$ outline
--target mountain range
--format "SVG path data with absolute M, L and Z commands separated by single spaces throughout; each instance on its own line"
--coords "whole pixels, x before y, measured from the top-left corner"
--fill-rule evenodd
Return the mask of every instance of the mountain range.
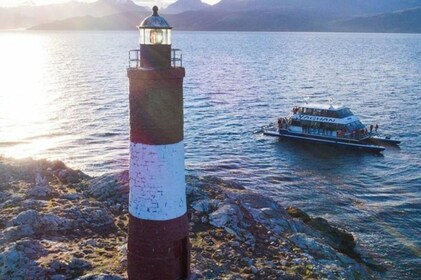
M 406 32 L 421 33 L 421 0 L 223 0 L 212 6 L 204 3 L 199 0 L 179 0 L 166 8 L 160 10 L 160 14 L 166 17 L 173 27 L 179 30 L 251 31 L 329 31 L 352 32 Z M 150 8 L 138 6 L 130 0 L 99 0 L 92 3 L 71 2 L 62 4 L 43 6 L 28 6 L 12 8 L 0 8 L 0 29 L 11 28 L 25 28 L 41 30 L 135 30 L 142 19 L 150 14 Z

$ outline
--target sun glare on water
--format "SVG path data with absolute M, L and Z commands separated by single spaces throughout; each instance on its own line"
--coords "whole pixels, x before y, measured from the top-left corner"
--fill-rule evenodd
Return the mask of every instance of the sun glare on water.
M 47 137 L 40 137 L 38 136 L 48 134 L 49 128 L 47 111 L 49 104 L 49 99 L 47 95 L 46 84 L 48 79 L 46 70 L 47 64 L 47 55 L 41 38 L 36 36 L 32 36 L 16 33 L 4 33 L 0 35 L 0 44 L 1 48 L 0 55 L 0 120 L 0 148 L 7 146 L 6 152 L 1 153 L 7 156 L 18 157 L 34 156 L 41 153 L 48 148 L 50 144 Z

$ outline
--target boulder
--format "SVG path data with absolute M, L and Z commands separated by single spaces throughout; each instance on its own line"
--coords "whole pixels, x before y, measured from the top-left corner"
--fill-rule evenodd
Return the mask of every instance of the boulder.
M 127 202 L 128 200 L 129 187 L 128 172 L 124 170 L 124 172 L 109 174 L 105 174 L 94 179 L 90 181 L 89 187 L 90 193 L 92 196 L 101 201 L 109 200 L 118 201 L 118 202 L 123 201 Z
M 237 205 L 224 202 L 220 206 L 220 207 L 209 215 L 209 223 L 216 227 L 226 228 L 230 229 L 238 234 L 239 224 L 243 218 L 243 214 L 241 210 Z

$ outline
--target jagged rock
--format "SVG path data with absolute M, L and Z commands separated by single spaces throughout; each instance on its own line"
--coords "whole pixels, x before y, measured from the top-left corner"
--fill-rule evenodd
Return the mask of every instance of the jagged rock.
M 128 179 L 128 172 L 127 171 L 118 173 L 110 174 L 105 174 L 94 179 L 90 181 L 90 191 L 91 195 L 97 199 L 102 201 L 112 199 L 110 200 L 115 200 L 120 201 L 123 199 L 124 201 L 128 201 L 129 186 Z
M 65 280 L 67 279 L 65 275 L 61 274 L 59 274 L 51 276 L 51 280 Z
M 77 278 L 77 280 L 123 280 L 124 278 L 120 277 L 122 276 L 116 275 L 104 274 L 100 273 L 102 274 L 90 274 Z
M 16 167 L 3 163 L 0 158 L 0 279 L 46 279 L 117 280 L 126 279 L 127 258 L 126 235 L 127 228 L 128 172 L 108 174 L 86 181 L 78 171 L 63 171 L 68 169 L 62 162 L 32 161 L 25 163 L 15 163 Z M 340 235 L 323 220 L 312 219 L 303 212 L 298 211 L 287 213 L 282 206 L 270 198 L 246 190 L 237 184 L 212 177 L 197 177 L 189 175 L 187 179 L 188 211 L 191 226 L 190 237 L 192 244 L 192 261 L 194 276 L 200 279 L 371 279 L 366 267 L 338 251 L 333 243 L 349 243 L 352 247 L 352 241 L 339 239 Z M 52 186 L 56 192 L 39 196 L 29 192 L 36 172 L 45 176 L 35 182 L 35 186 Z M 60 184 L 73 180 L 80 180 L 72 185 Z M 71 173 L 74 179 L 67 177 Z
M 77 183 L 84 179 L 88 177 L 80 171 L 73 170 L 69 168 L 64 168 L 66 169 L 62 169 L 57 172 L 56 173 L 57 177 L 59 178 L 61 182 L 66 183 Z
M 336 252 L 329 246 L 320 242 L 309 236 L 303 233 L 297 233 L 290 236 L 289 239 L 296 244 L 299 248 L 303 249 L 313 255 L 317 255 L 319 259 L 336 260 L 337 258 Z
M 15 217 L 10 220 L 6 225 L 7 227 L 25 225 L 29 225 L 33 228 L 36 229 L 40 227 L 40 214 L 36 211 L 31 209 L 20 213 Z
M 80 258 L 74 257 L 73 257 L 68 265 L 70 270 L 84 270 L 90 267 L 91 267 L 91 263 L 88 261 Z
M 358 254 L 354 250 L 356 245 L 355 240 L 352 234 L 331 226 L 328 221 L 322 218 L 315 218 L 310 220 L 308 224 L 315 229 L 316 229 L 323 233 L 326 238 L 330 241 L 330 244 L 341 252 L 353 257 L 358 257 Z
M 1 232 L 0 235 L 0 245 L 2 245 L 10 242 L 15 241 L 23 237 L 27 237 L 32 235 L 36 233 L 35 232 L 34 230 L 31 226 L 27 225 L 23 225 L 19 226 L 14 226 L 8 227 Z
M 45 249 L 40 244 L 38 241 L 27 239 L 22 240 L 8 244 L 5 248 L 0 254 L 0 279 L 41 279 L 43 274 L 43 269 L 39 267 L 35 260 L 46 253 Z
M 27 191 L 27 195 L 37 197 L 44 198 L 54 193 L 54 190 L 50 186 L 47 179 L 39 173 L 37 173 L 35 179 L 35 185 Z
M 192 204 L 192 208 L 196 210 L 197 212 L 202 213 L 208 213 L 213 211 L 218 208 L 220 201 L 213 199 L 204 199 L 202 200 L 197 201 L 193 203 Z
M 7 227 L 20 226 L 25 226 L 29 228 L 29 232 L 37 233 L 42 232 L 48 232 L 53 231 L 53 232 L 61 230 L 69 230 L 72 226 L 72 221 L 68 219 L 60 217 L 56 215 L 52 214 L 41 214 L 34 210 L 30 209 L 20 213 L 15 217 L 10 220 L 6 225 Z
M 80 200 L 85 198 L 86 197 L 82 194 L 76 193 L 65 193 L 60 196 L 60 198 L 68 200 Z
M 27 199 L 23 201 L 22 201 L 20 205 L 25 209 L 32 209 L 46 206 L 48 204 L 47 201 L 43 200 L 37 200 L 30 198 L 31 199 Z
M 111 225 L 113 224 L 113 218 L 110 213 L 106 208 L 98 206 L 83 206 L 76 205 L 64 210 L 63 211 L 68 218 L 74 220 L 78 227 L 87 227 L 98 228 Z
M 302 220 L 303 220 L 304 223 L 306 223 L 310 222 L 311 219 L 310 216 L 300 209 L 299 208 L 291 207 L 287 207 L 287 212 L 290 216 L 294 218 L 298 218 Z
M 1 204 L 0 203 L 0 208 L 4 208 L 15 207 L 20 204 L 23 199 L 21 196 L 13 195 L 8 196 L 8 199 Z
M 240 209 L 237 205 L 225 203 L 220 206 L 216 211 L 212 212 L 209 216 L 209 223 L 217 227 L 229 228 L 230 229 L 237 233 L 239 224 L 243 217 L 243 215 Z

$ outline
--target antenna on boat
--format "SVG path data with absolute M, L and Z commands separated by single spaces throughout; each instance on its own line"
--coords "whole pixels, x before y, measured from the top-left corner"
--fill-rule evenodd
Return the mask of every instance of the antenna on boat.
M 334 100 L 335 101 L 333 97 L 330 97 L 329 100 L 330 108 L 328 109 L 333 109 L 334 105 L 333 107 Z

